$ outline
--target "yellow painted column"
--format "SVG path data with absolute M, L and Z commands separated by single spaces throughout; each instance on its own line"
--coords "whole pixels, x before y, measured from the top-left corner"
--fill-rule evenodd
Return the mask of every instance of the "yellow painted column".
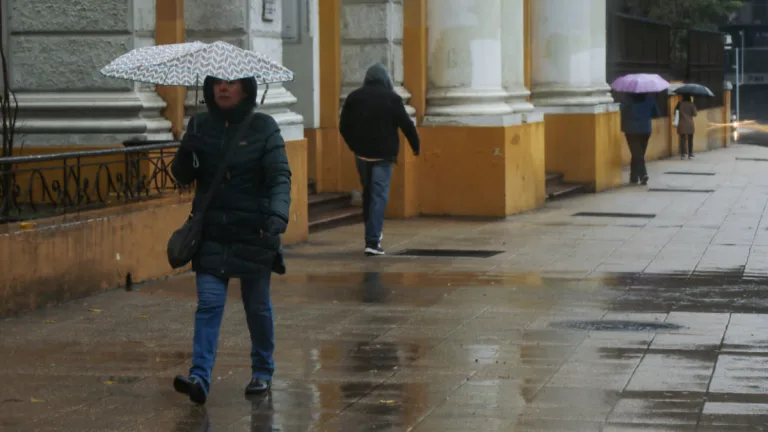
M 155 39 L 156 45 L 172 44 L 185 42 L 184 0 L 156 0 L 156 12 Z M 183 133 L 184 111 L 184 102 L 187 88 L 179 86 L 157 86 L 157 92 L 165 101 L 167 105 L 163 112 L 164 117 L 171 122 L 174 139 L 180 139 Z
M 618 108 L 609 93 L 610 89 L 606 82 L 606 0 L 563 1 L 559 0 L 534 0 L 530 2 L 531 26 L 531 83 L 532 101 L 539 111 L 545 113 L 546 167 L 548 172 L 563 174 L 566 181 L 586 184 L 598 191 L 618 186 L 621 182 L 621 147 L 626 145 L 620 131 L 620 118 Z
M 524 0 L 429 0 L 427 5 L 428 43 L 428 78 L 427 105 L 421 131 L 423 151 L 419 174 L 419 200 L 422 213 L 431 215 L 480 216 L 502 217 L 543 206 L 545 194 L 544 149 L 544 129 L 541 115 L 533 112 L 533 106 L 526 101 L 530 94 L 525 86 L 525 17 Z
M 416 111 L 416 124 L 422 124 L 426 108 L 427 70 L 427 0 L 403 0 L 403 85 L 411 95 L 410 104 Z M 405 137 L 401 134 L 400 138 L 401 146 L 398 161 L 394 168 L 390 188 L 390 196 L 386 214 L 387 218 L 407 218 L 419 215 L 420 211 L 419 196 L 419 171 L 421 159 L 413 155 L 410 146 Z
M 310 162 L 314 167 L 315 180 L 319 192 L 332 192 L 341 190 L 341 149 L 343 144 L 339 131 L 340 96 L 342 75 L 341 68 L 340 0 L 324 0 L 318 11 L 319 16 L 320 98 L 320 131 L 314 138 L 314 148 L 309 151 Z

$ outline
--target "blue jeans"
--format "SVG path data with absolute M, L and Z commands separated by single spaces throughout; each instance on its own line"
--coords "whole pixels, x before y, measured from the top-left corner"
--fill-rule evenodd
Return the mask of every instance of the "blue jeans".
M 210 388 L 211 376 L 216 356 L 220 329 L 227 295 L 228 281 L 209 274 L 196 273 L 198 304 L 195 319 L 192 367 L 189 375 L 196 377 L 203 383 L 206 391 Z M 265 268 L 262 275 L 241 279 L 241 293 L 251 340 L 252 377 L 271 380 L 274 369 L 273 357 L 274 347 L 274 332 L 272 306 L 270 296 L 270 288 L 271 272 Z
M 389 196 L 389 187 L 393 169 L 393 162 L 385 161 L 367 161 L 357 158 L 356 159 L 357 168 L 363 188 L 362 198 L 363 200 L 363 215 L 365 226 L 365 237 L 366 243 L 373 243 L 378 244 L 381 236 L 384 222 L 384 217 Z

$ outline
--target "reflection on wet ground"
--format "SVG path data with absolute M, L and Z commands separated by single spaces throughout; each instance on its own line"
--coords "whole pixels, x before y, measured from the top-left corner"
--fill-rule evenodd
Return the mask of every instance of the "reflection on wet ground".
M 736 150 L 703 155 L 692 161 L 651 164 L 652 178 L 662 186 L 712 188 L 714 193 L 649 192 L 632 188 L 560 202 L 537 212 L 502 221 L 411 220 L 387 222 L 387 246 L 394 251 L 406 248 L 471 248 L 506 252 L 487 259 L 389 257 L 370 260 L 360 256 L 361 227 L 344 228 L 313 236 L 312 242 L 289 250 L 289 275 L 274 278 L 273 293 L 277 332 L 276 375 L 271 396 L 248 399 L 242 394 L 250 371 L 248 336 L 237 289 L 231 289 L 210 397 L 204 409 L 172 391 L 171 379 L 189 368 L 196 291 L 189 275 L 96 296 L 0 323 L 0 431 L 556 431 L 764 431 L 768 422 L 768 294 L 768 220 L 762 217 L 768 203 L 767 173 L 758 162 L 735 161 L 734 155 L 768 158 L 768 152 Z M 654 220 L 571 218 L 578 211 L 635 212 L 639 198 Z M 679 171 L 691 164 L 716 176 L 662 176 L 664 171 Z
M 747 293 L 737 308 L 747 308 L 761 281 L 742 281 L 732 277 L 708 280 L 676 275 L 620 275 L 576 280 L 521 274 L 445 272 L 438 274 L 366 273 L 299 275 L 275 279 L 274 292 L 278 334 L 277 375 L 272 396 L 248 399 L 241 394 L 249 371 L 246 326 L 235 296 L 229 303 L 211 396 L 205 408 L 193 406 L 170 388 L 171 376 L 186 370 L 190 358 L 191 318 L 195 306 L 192 277 L 186 276 L 139 287 L 137 291 L 109 293 L 0 324 L 4 351 L 0 363 L 4 385 L 0 390 L 0 426 L 5 430 L 334 431 L 391 430 L 456 431 L 749 430 L 768 421 L 768 374 L 764 373 L 768 352 L 768 317 L 760 310 L 763 300 L 755 297 L 755 312 L 727 311 L 739 292 Z

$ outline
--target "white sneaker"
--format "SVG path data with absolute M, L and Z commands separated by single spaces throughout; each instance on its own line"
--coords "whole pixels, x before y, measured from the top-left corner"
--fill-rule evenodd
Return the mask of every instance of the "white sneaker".
M 380 245 L 369 244 L 365 247 L 364 251 L 365 255 L 370 256 L 378 256 L 385 255 L 385 251 L 383 249 Z

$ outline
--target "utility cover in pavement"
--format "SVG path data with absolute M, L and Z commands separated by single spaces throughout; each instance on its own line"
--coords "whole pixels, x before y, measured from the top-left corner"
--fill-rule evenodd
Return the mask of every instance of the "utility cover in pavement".
M 768 162 L 768 159 L 764 158 L 753 158 L 737 157 L 736 160 L 745 161 L 753 161 Z
M 626 218 L 655 218 L 655 214 L 629 213 L 605 212 L 579 212 L 572 215 L 572 216 L 595 217 L 603 217 Z
M 649 188 L 648 191 L 651 192 L 681 192 L 704 193 L 712 193 L 715 191 L 711 189 L 693 189 L 671 188 Z
M 590 331 L 613 331 L 636 332 L 647 332 L 668 331 L 682 329 L 682 326 L 675 324 L 663 322 L 645 322 L 631 321 L 609 320 L 595 320 L 591 321 L 567 321 L 552 323 L 552 327 Z
M 489 258 L 504 253 L 504 251 L 474 250 L 434 249 L 407 249 L 395 253 L 394 255 L 403 256 L 432 257 L 470 258 Z
M 716 173 L 708 172 L 694 172 L 674 171 L 668 171 L 670 172 L 666 172 L 663 174 L 676 175 L 690 175 L 709 176 L 714 176 L 715 174 Z

